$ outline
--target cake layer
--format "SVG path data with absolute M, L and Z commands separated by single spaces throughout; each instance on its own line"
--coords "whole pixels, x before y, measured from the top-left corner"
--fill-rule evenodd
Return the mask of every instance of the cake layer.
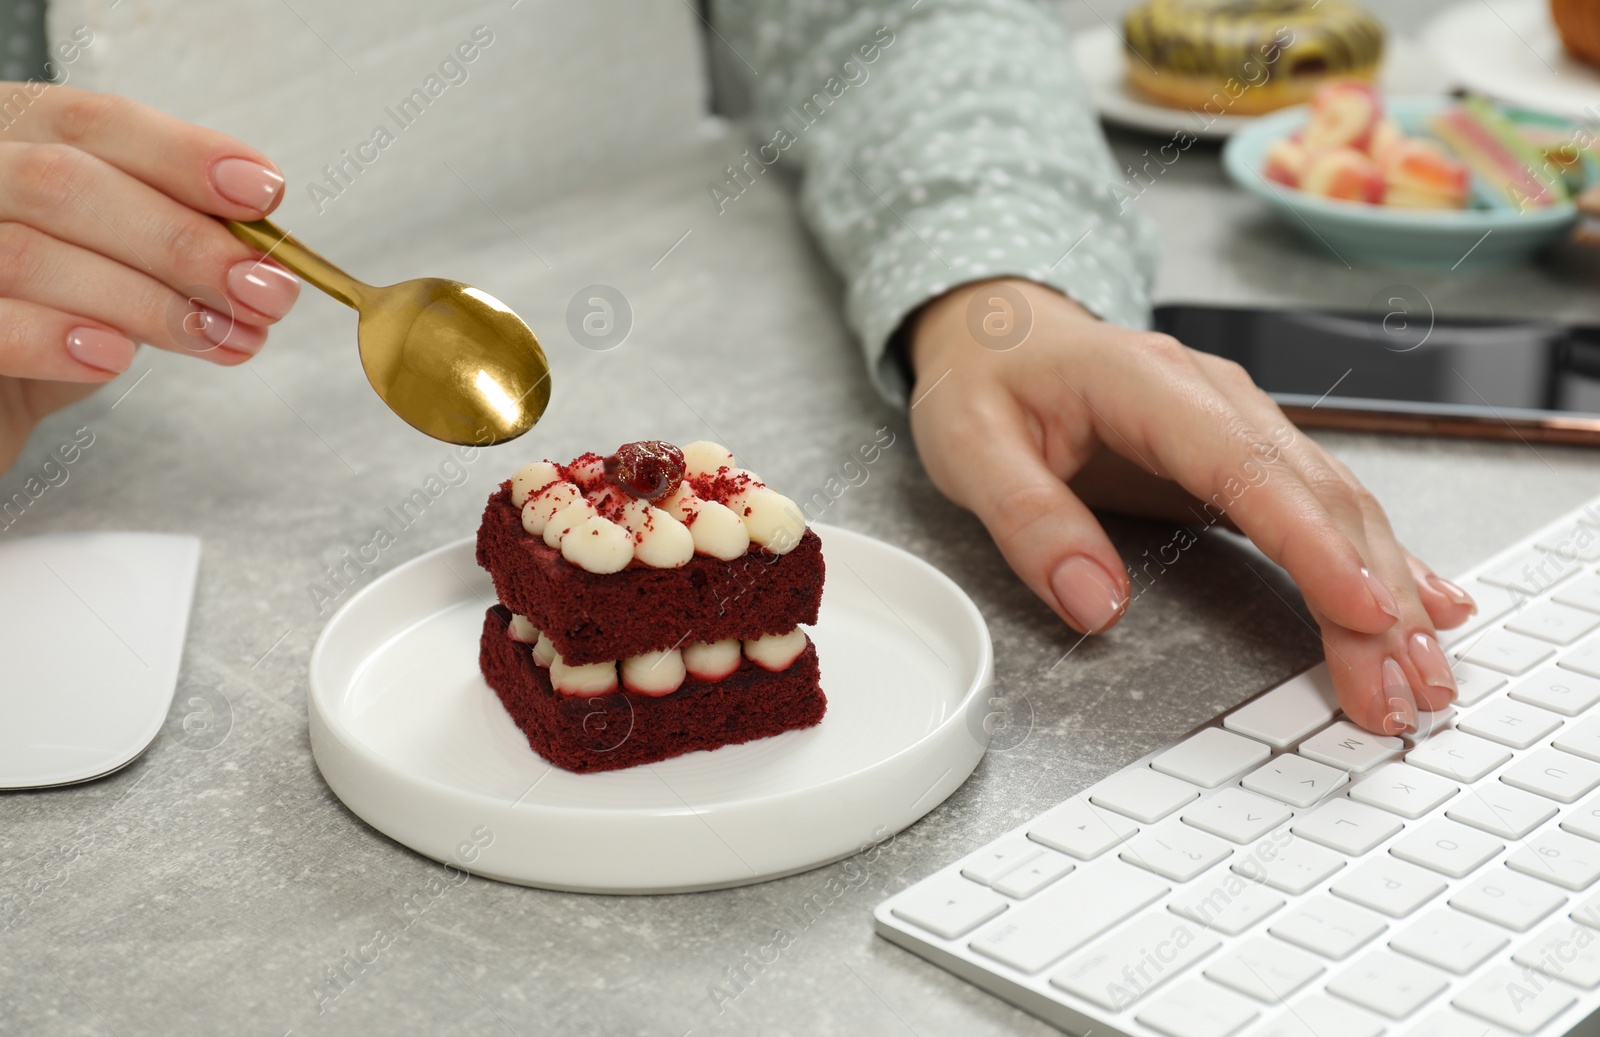
M 729 638 L 752 639 L 816 623 L 825 574 L 820 539 L 809 528 L 793 551 L 775 556 L 758 547 L 729 562 L 698 553 L 680 568 L 652 568 L 636 561 L 616 573 L 595 574 L 571 564 L 556 550 L 523 529 L 520 510 L 511 503 L 509 484 L 490 496 L 478 533 L 477 562 L 491 574 L 499 601 L 547 635 L 565 663 L 575 665 L 600 662 L 678 647 L 689 642 L 712 642 Z
M 480 670 L 536 753 L 551 763 L 569 771 L 591 772 L 631 767 L 687 753 L 750 741 L 819 724 L 826 710 L 814 644 L 809 646 L 787 670 L 773 673 L 747 661 L 730 676 L 714 684 L 689 677 L 678 691 L 658 698 L 622 691 L 590 698 L 556 694 L 550 684 L 548 671 L 536 665 L 529 647 L 507 636 L 510 611 L 497 605 L 487 610 L 480 645 Z

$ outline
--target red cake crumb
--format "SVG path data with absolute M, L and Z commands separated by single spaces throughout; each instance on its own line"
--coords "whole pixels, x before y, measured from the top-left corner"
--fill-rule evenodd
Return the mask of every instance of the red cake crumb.
M 658 570 L 636 560 L 620 572 L 604 575 L 586 572 L 522 528 L 520 511 L 511 503 L 509 481 L 488 500 L 478 535 L 476 561 L 492 575 L 499 601 L 547 635 L 566 663 L 574 665 L 607 661 L 678 647 L 685 643 L 780 634 L 817 621 L 825 573 L 820 539 L 809 528 L 793 551 L 777 557 L 754 545 L 746 555 L 728 562 L 697 553 L 684 567 Z
M 774 674 L 745 660 L 732 675 L 715 684 L 688 677 L 679 691 L 657 698 L 622 691 L 590 698 L 559 695 L 550 686 L 548 671 L 534 663 L 530 649 L 507 636 L 511 612 L 500 605 L 487 609 L 480 644 L 480 667 L 484 677 L 536 753 L 554 765 L 577 772 L 613 770 L 659 761 L 694 751 L 754 740 L 819 724 L 826 710 L 815 647 L 811 643 L 788 669 Z

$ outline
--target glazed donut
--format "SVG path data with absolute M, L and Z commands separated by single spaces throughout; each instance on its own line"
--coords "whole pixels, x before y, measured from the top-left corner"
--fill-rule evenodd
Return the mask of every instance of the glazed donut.
M 1160 104 L 1220 114 L 1258 114 L 1307 101 L 1317 85 L 1331 78 L 1373 79 L 1382 56 L 1384 36 L 1381 24 L 1362 8 L 1346 0 L 1150 0 L 1130 10 L 1124 22 L 1129 84 L 1136 92 Z
M 1580 60 L 1593 65 L 1600 65 L 1600 5 L 1590 0 L 1551 0 L 1551 14 L 1561 39 L 1568 52 Z

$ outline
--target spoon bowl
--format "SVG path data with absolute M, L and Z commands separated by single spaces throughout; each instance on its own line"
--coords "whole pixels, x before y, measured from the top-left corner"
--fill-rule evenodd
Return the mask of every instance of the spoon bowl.
M 368 380 L 381 399 L 408 424 L 434 438 L 455 444 L 488 446 L 521 436 L 539 420 L 550 401 L 550 372 L 547 359 L 534 333 L 509 307 L 482 290 L 451 280 L 425 277 L 379 288 L 355 280 L 267 220 L 228 223 L 233 234 L 277 260 L 314 286 L 359 311 L 358 349 Z

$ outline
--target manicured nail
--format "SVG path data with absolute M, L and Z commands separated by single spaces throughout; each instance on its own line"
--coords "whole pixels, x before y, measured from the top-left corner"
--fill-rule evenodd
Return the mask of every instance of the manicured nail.
M 1380 695 L 1384 702 L 1385 710 L 1381 724 L 1383 734 L 1398 735 L 1415 731 L 1418 723 L 1417 710 L 1414 694 L 1404 673 L 1398 662 L 1391 658 L 1386 658 L 1381 667 L 1382 681 Z
M 1417 632 L 1409 640 L 1409 654 L 1412 662 L 1426 684 L 1431 687 L 1448 691 L 1454 699 L 1458 689 L 1450 665 L 1437 640 L 1429 634 Z
M 253 355 L 261 348 L 265 341 L 265 332 L 260 329 L 237 323 L 230 318 L 206 306 L 198 305 L 184 319 L 184 328 L 192 335 L 211 344 L 196 351 L 205 352 L 216 346 L 225 346 L 235 351 Z
M 218 193 L 236 204 L 263 212 L 268 211 L 282 192 L 285 182 L 283 176 L 270 168 L 255 161 L 241 158 L 226 158 L 214 164 L 211 169 L 211 180 Z
M 1126 600 L 1118 585 L 1100 564 L 1084 556 L 1073 556 L 1059 565 L 1051 576 L 1051 587 L 1060 605 L 1077 627 L 1087 633 L 1095 633 L 1107 628 L 1125 608 Z
M 271 263 L 253 259 L 239 261 L 229 269 L 226 279 L 229 291 L 234 299 L 267 317 L 278 319 L 286 315 L 297 300 L 300 288 L 300 281 L 287 271 Z
M 1450 581 L 1431 574 L 1427 578 L 1427 582 L 1432 588 L 1455 604 L 1471 606 L 1472 614 L 1477 614 L 1478 608 L 1475 601 L 1464 589 Z
M 1394 597 L 1385 585 L 1367 569 L 1363 567 L 1360 571 L 1378 608 L 1398 622 L 1400 618 L 1398 605 Z
M 126 371 L 132 364 L 136 351 L 136 346 L 132 341 L 118 334 L 90 327 L 81 327 L 70 330 L 66 337 L 66 349 L 73 358 L 84 364 L 106 371 L 119 374 Z

